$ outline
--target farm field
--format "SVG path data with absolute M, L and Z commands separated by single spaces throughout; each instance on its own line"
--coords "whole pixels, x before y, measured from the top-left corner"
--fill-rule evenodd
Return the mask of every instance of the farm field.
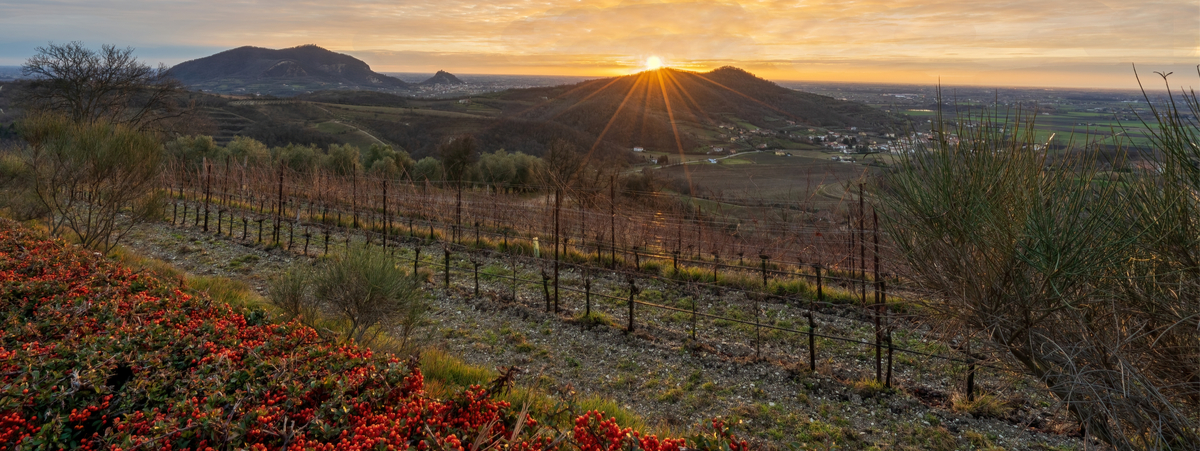
M 752 205 L 765 203 L 781 203 L 811 209 L 833 211 L 845 208 L 846 199 L 823 194 L 822 187 L 856 182 L 871 174 L 874 168 L 858 163 L 847 163 L 831 161 L 829 157 L 838 154 L 816 151 L 790 151 L 793 156 L 778 156 L 771 152 L 750 152 L 736 155 L 712 164 L 703 162 L 684 166 L 674 166 L 662 169 L 658 172 L 670 181 L 669 186 L 682 193 L 690 192 L 701 198 L 710 197 L 742 200 L 743 205 Z M 876 157 L 870 156 L 867 161 L 872 161 Z M 861 160 L 862 156 L 854 155 Z
M 1112 114 L 1073 111 L 1071 112 L 1039 113 L 1034 124 L 1036 142 L 1046 142 L 1053 136 L 1053 144 L 1067 145 L 1069 141 L 1075 144 L 1092 143 L 1111 147 L 1114 142 L 1120 142 L 1123 147 L 1147 148 L 1150 144 L 1148 131 L 1145 124 L 1138 120 L 1124 120 L 1114 119 Z M 910 110 L 903 113 L 921 122 L 936 118 L 936 113 L 931 111 L 918 111 Z M 1150 127 L 1158 128 L 1154 123 Z

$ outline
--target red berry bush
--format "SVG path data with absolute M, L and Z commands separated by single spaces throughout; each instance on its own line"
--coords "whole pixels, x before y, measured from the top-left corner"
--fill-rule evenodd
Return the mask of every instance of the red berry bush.
M 621 428 L 595 411 L 579 417 L 570 433 L 559 434 L 505 402 L 491 399 L 486 389 L 474 386 L 448 399 L 436 399 L 424 393 L 424 378 L 414 363 L 354 346 L 325 342 L 311 329 L 296 323 L 271 324 L 260 314 L 240 313 L 223 304 L 182 293 L 178 284 L 124 268 L 102 257 L 35 234 L 11 222 L 0 222 L 0 449 L 179 449 L 448 450 L 485 449 L 679 450 L 685 448 L 744 450 L 747 444 L 735 441 L 717 421 L 711 434 L 691 439 L 662 439 Z

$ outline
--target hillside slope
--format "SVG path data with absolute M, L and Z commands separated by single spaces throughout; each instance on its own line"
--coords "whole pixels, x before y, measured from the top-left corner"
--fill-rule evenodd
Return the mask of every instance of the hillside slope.
M 492 400 L 488 390 L 476 385 L 442 401 L 424 391 L 424 377 L 414 364 L 351 344 L 335 344 L 299 323 L 271 324 L 261 312 L 239 313 L 223 303 L 185 294 L 177 283 L 133 271 L 59 241 L 44 239 L 7 220 L 0 220 L 0 314 L 6 319 L 0 329 L 0 449 L 207 449 L 211 446 L 253 449 L 427 449 L 464 450 L 463 444 L 519 450 L 545 450 L 565 448 L 600 451 L 613 442 L 646 450 L 679 450 L 685 440 L 656 438 L 621 428 L 595 411 L 577 417 L 573 431 L 560 435 L 502 401 Z M 699 442 L 702 448 L 745 449 L 745 442 Z

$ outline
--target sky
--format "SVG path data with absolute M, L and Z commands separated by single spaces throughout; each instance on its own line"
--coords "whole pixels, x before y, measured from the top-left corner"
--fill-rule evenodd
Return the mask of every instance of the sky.
M 926 84 L 1135 89 L 1133 64 L 1143 76 L 1154 71 L 1173 72 L 1173 83 L 1200 87 L 1200 0 L 827 0 L 685 1 L 663 0 L 500 0 L 483 2 L 460 0 L 35 0 L 0 0 L 0 65 L 19 65 L 40 46 L 71 41 L 133 47 L 142 61 L 171 65 L 244 45 L 275 48 L 314 44 L 363 59 L 379 72 L 433 72 L 439 69 L 461 74 L 620 75 L 642 70 L 650 56 L 676 68 L 702 71 L 732 64 L 771 80 L 905 83 Z

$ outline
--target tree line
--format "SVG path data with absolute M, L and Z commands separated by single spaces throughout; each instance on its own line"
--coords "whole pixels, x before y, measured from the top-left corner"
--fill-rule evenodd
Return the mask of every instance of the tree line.
M 165 154 L 175 163 L 188 167 L 197 167 L 203 163 L 235 164 L 259 167 L 284 167 L 299 174 L 323 171 L 341 176 L 357 175 L 415 182 L 431 182 L 438 186 L 446 186 L 458 183 L 507 192 L 529 192 L 541 190 L 548 186 L 577 186 L 609 183 L 608 178 L 625 167 L 624 161 L 609 158 L 588 160 L 575 145 L 563 140 L 555 140 L 545 144 L 544 157 L 500 149 L 489 152 L 479 152 L 479 142 L 471 135 L 461 135 L 450 138 L 437 148 L 437 157 L 412 158 L 407 151 L 384 144 L 372 144 L 364 149 L 350 144 L 330 144 L 326 146 L 289 144 L 271 147 L 253 138 L 238 136 L 224 146 L 217 144 L 212 136 L 179 136 L 164 143 Z M 640 190 L 653 190 L 652 185 L 639 181 Z M 585 176 L 575 180 L 576 175 Z

